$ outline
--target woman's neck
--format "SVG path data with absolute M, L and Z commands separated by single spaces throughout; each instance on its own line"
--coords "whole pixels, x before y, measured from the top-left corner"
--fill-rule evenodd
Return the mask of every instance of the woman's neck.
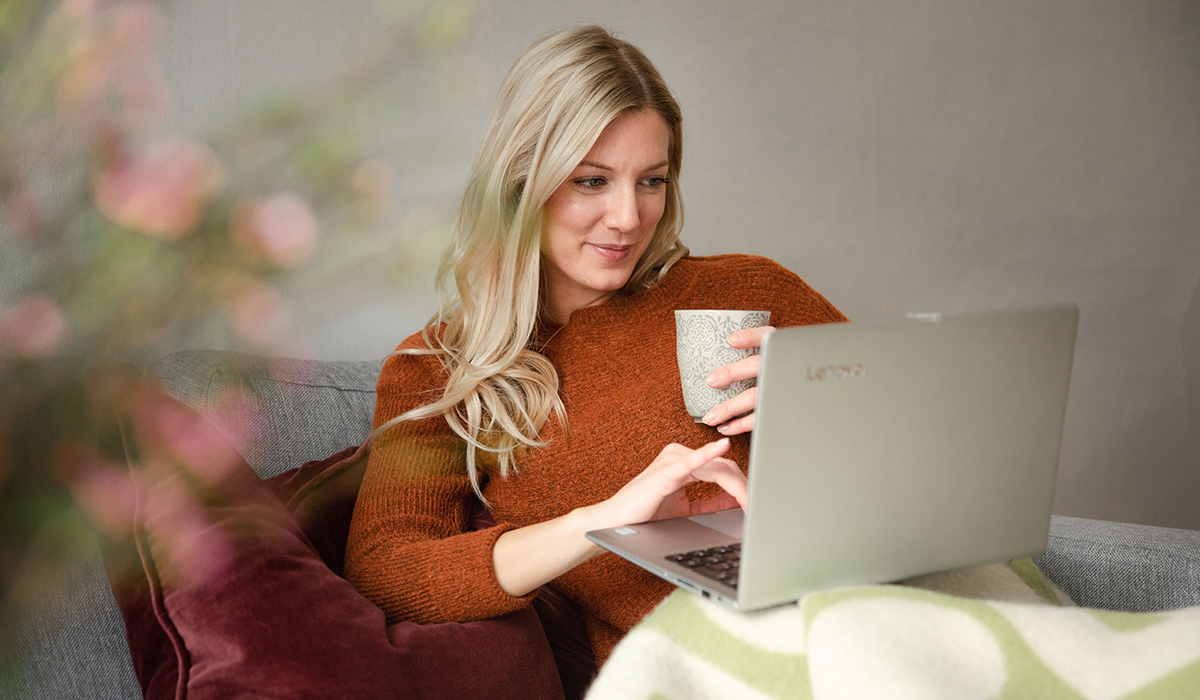
M 571 295 L 572 298 L 566 298 L 561 294 L 548 294 L 543 304 L 542 313 L 546 321 L 559 325 L 566 325 L 571 315 L 579 309 L 602 304 L 618 296 L 620 289 L 596 294 L 586 294 Z

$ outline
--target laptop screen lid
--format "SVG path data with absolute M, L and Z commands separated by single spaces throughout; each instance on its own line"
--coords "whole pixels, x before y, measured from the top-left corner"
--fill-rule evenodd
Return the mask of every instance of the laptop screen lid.
M 777 330 L 764 342 L 755 430 L 751 438 L 749 490 L 738 591 L 738 608 L 750 609 L 796 599 L 808 590 L 839 585 L 886 582 L 931 572 L 1040 554 L 1046 545 L 1079 309 L 1068 306 L 886 322 L 809 326 Z
M 748 610 L 794 600 L 811 590 L 841 585 L 887 582 L 932 572 L 1035 555 L 1045 549 L 1078 315 L 1076 306 L 880 322 L 810 326 L 777 330 L 764 341 L 755 426 L 751 439 L 748 512 L 737 510 L 588 532 L 589 539 L 661 577 L 729 607 Z M 667 555 L 742 541 L 736 590 L 667 560 Z

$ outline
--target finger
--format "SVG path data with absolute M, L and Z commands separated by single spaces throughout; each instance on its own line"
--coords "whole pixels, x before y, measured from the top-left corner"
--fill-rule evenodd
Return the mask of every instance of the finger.
M 680 461 L 692 454 L 694 450 L 678 443 L 671 443 L 664 447 L 659 454 L 647 468 L 643 473 L 650 471 L 654 468 Z
M 718 432 L 724 435 L 728 436 L 740 434 L 752 431 L 756 422 L 755 413 L 752 412 L 717 427 Z
M 729 450 L 730 442 L 728 438 L 721 439 L 708 443 L 692 451 L 680 461 L 688 465 L 689 471 L 693 471 L 714 462 L 727 462 L 736 469 L 736 465 L 728 459 L 719 459 Z
M 761 364 L 761 355 L 753 355 L 732 363 L 716 368 L 706 376 L 706 383 L 712 388 L 722 388 L 734 382 L 757 377 Z
M 687 455 L 660 465 L 652 465 L 624 486 L 617 494 L 603 502 L 601 522 L 622 523 L 641 522 L 662 517 L 686 515 L 690 506 L 684 490 L 687 484 L 697 481 L 713 482 L 729 494 L 737 504 L 744 506 L 747 496 L 745 475 L 735 463 L 721 456 L 730 446 L 726 437 L 690 451 Z
M 747 480 L 745 475 L 737 465 L 728 459 L 718 459 L 710 462 L 694 472 L 693 475 L 701 480 L 717 484 L 740 505 L 744 508 L 747 500 Z
M 776 329 L 771 326 L 764 326 L 755 328 L 739 330 L 729 335 L 726 342 L 732 347 L 741 349 L 753 347 L 760 347 L 765 337 Z
M 668 491 L 673 491 L 694 480 L 693 476 L 696 471 L 721 457 L 730 447 L 729 438 L 722 438 L 706 444 L 664 465 L 663 471 L 665 480 L 663 487 Z
M 716 474 L 722 472 L 736 473 L 744 477 L 745 475 L 735 461 L 725 457 L 718 457 L 698 467 L 695 471 L 702 476 L 706 474 Z
M 692 451 L 688 448 L 678 443 L 670 443 L 663 448 L 655 460 L 656 462 L 665 459 L 681 457 Z
M 713 426 L 720 425 L 733 418 L 751 411 L 756 407 L 757 387 L 752 387 L 715 407 L 701 419 L 706 425 Z

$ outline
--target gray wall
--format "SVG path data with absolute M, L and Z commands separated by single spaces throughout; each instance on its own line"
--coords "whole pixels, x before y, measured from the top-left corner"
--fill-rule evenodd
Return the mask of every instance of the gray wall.
M 550 28 L 578 22 L 600 22 L 642 47 L 665 74 L 685 109 L 685 239 L 695 253 L 750 252 L 772 257 L 800 274 L 853 319 L 868 320 L 917 311 L 963 311 L 1071 301 L 1083 310 L 1055 506 L 1061 514 L 1200 529 L 1200 4 L 1188 1 L 1101 2 L 964 0 L 761 2 L 495 2 L 475 6 L 464 65 L 468 76 L 454 98 L 426 106 L 433 118 L 405 137 L 438 144 L 438 157 L 419 167 L 400 164 L 401 213 L 424 221 L 434 248 L 443 234 L 482 128 L 492 91 L 522 46 Z M 182 125 L 200 132 L 243 97 L 269 85 L 302 83 L 320 74 L 343 48 L 353 45 L 364 2 L 180 0 L 171 6 L 167 65 Z M 349 286 L 295 298 L 314 355 L 327 358 L 379 358 L 434 311 L 428 271 L 392 283 Z M 384 150 L 401 159 L 405 145 L 391 142 Z

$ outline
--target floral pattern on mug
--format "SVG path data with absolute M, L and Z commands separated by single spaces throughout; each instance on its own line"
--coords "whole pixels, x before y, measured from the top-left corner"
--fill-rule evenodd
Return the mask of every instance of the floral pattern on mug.
M 698 423 L 710 409 L 756 385 L 756 379 L 739 381 L 719 390 L 706 384 L 706 376 L 715 369 L 759 353 L 759 348 L 736 349 L 728 345 L 726 338 L 735 331 L 769 325 L 770 311 L 700 310 L 676 310 L 677 353 L 684 399 L 689 415 Z

